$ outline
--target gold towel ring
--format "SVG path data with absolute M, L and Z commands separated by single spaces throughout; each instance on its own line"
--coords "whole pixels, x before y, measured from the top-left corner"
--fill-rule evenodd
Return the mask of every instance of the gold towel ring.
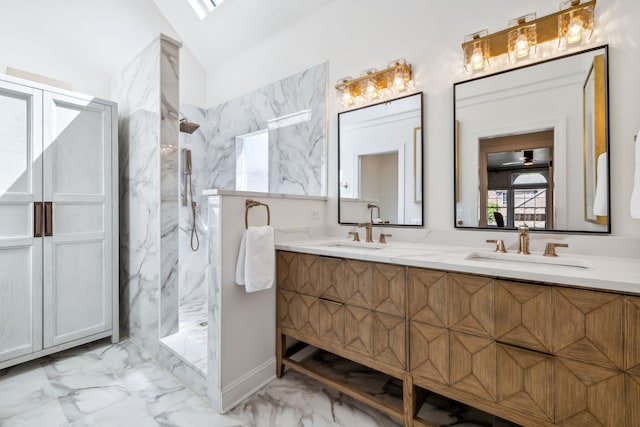
M 251 199 L 246 199 L 245 206 L 246 206 L 245 211 L 245 229 L 248 229 L 248 213 L 250 208 L 257 206 L 263 206 L 266 208 L 267 212 L 267 225 L 270 225 L 270 210 L 268 205 Z

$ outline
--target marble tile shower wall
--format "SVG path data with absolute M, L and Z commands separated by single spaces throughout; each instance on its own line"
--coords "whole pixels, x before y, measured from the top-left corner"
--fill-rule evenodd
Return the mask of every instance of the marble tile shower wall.
M 120 219 L 120 314 L 122 331 L 152 354 L 157 354 L 160 334 L 177 330 L 178 321 L 177 304 L 178 226 L 177 197 L 178 131 L 177 127 L 178 93 L 178 45 L 161 36 L 134 58 L 112 81 L 112 94 L 119 105 Z
M 324 165 L 326 161 L 326 131 L 327 63 L 306 70 L 207 110 L 181 103 L 181 115 L 201 125 L 193 135 L 181 134 L 179 147 L 192 150 L 193 184 L 194 199 L 198 202 L 198 215 L 197 228 L 200 236 L 201 248 L 197 253 L 190 250 L 191 230 L 191 212 L 189 207 L 180 207 L 180 299 L 181 311 L 197 311 L 206 307 L 206 281 L 205 274 L 207 263 L 206 249 L 202 247 L 207 241 L 206 231 L 207 213 L 206 198 L 201 196 L 203 190 L 215 188 L 236 190 L 236 137 L 268 128 L 269 148 L 269 192 L 274 193 L 321 196 L 326 194 L 326 179 Z M 305 119 L 300 121 L 283 119 L 291 116 Z

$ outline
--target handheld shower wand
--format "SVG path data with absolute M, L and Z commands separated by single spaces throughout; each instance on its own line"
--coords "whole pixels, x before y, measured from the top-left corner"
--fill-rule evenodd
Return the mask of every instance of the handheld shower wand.
M 191 225 L 191 248 L 195 253 L 199 248 L 199 238 L 196 227 L 197 211 L 197 203 L 193 200 L 192 181 L 192 163 L 191 150 L 184 149 L 182 150 L 185 161 L 184 179 L 183 206 L 188 206 L 188 198 L 192 199 L 191 200 L 192 224 Z

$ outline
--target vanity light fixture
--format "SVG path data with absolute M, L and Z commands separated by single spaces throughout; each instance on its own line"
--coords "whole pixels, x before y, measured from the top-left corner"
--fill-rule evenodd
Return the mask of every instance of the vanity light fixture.
M 465 36 L 462 46 L 464 54 L 464 67 L 469 72 L 478 72 L 486 70 L 489 66 L 491 59 L 507 54 L 511 63 L 531 57 L 536 53 L 537 45 L 558 39 L 557 49 L 562 49 L 588 41 L 593 31 L 593 15 L 597 0 L 570 0 L 560 3 L 560 11 L 538 18 L 534 13 L 511 20 L 507 29 L 490 34 L 486 30 Z
M 510 61 L 513 63 L 519 60 L 525 59 L 535 55 L 537 42 L 536 24 L 531 22 L 536 20 L 536 14 L 532 13 L 527 15 L 513 19 L 509 21 L 509 27 L 513 28 L 508 34 L 508 53 Z
M 387 68 L 379 71 L 374 68 L 365 70 L 360 77 L 354 79 L 350 77 L 345 77 L 339 80 L 335 87 L 338 92 L 339 103 L 345 108 L 349 108 L 363 104 L 372 101 L 382 100 L 390 97 L 395 94 L 406 91 L 411 88 L 412 84 L 411 77 L 411 66 L 403 59 L 400 59 L 389 62 Z

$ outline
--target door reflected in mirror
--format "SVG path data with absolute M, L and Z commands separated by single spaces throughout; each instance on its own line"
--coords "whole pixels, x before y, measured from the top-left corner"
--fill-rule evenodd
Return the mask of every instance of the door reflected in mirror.
M 390 101 L 340 113 L 338 117 L 339 138 L 338 142 L 339 196 L 338 212 L 340 224 L 353 224 L 371 221 L 378 224 L 417 226 L 423 226 L 422 181 L 422 121 L 422 92 Z
M 609 233 L 608 138 L 607 45 L 546 61 L 459 83 L 454 84 L 455 158 L 455 227 L 513 229 L 525 224 L 535 230 Z

